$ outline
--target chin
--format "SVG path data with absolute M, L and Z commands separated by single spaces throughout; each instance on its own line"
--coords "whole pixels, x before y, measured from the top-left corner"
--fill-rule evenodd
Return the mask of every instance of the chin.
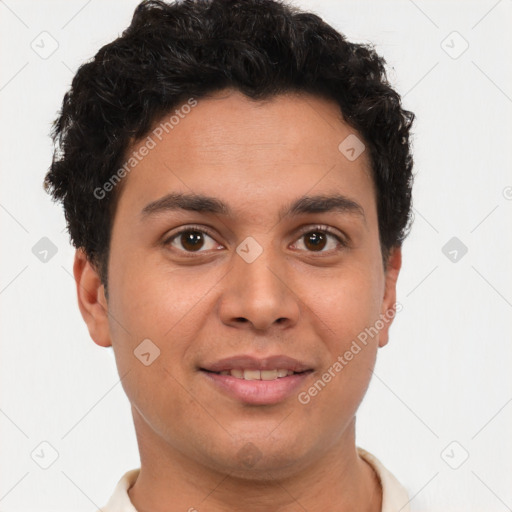
M 238 440 L 221 453 L 210 453 L 208 459 L 212 468 L 222 473 L 227 473 L 232 477 L 241 479 L 266 482 L 278 478 L 287 478 L 299 472 L 312 462 L 310 452 L 304 444 L 304 439 L 298 439 L 294 442 L 290 439 L 277 439 L 266 436 L 257 435 Z

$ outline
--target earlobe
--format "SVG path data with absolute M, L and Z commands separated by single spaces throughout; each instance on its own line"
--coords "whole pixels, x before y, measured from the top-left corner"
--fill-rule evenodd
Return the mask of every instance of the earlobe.
M 77 292 L 78 303 L 81 314 L 88 328 L 91 337 L 95 343 L 103 347 L 107 347 L 112 345 L 110 337 L 108 318 L 108 305 L 105 297 L 104 288 L 98 273 L 96 269 L 87 258 L 85 252 L 81 249 L 77 249 L 75 255 L 73 270 Z
M 387 266 L 385 274 L 385 284 L 381 312 L 381 319 L 384 325 L 380 332 L 379 339 L 379 347 L 385 346 L 389 340 L 389 329 L 396 313 L 396 285 L 402 262 L 401 247 L 392 247 L 387 262 Z

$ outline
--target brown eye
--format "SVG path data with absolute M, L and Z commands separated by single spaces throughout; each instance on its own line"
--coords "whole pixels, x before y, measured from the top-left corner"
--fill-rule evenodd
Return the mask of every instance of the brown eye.
M 303 231 L 298 240 L 293 244 L 293 248 L 296 249 L 306 250 L 307 252 L 326 253 L 337 250 L 341 250 L 347 247 L 347 244 L 342 236 L 332 232 L 332 228 L 319 226 L 307 231 Z
M 204 243 L 203 234 L 197 231 L 189 231 L 181 233 L 180 237 L 180 241 L 182 245 L 186 250 L 191 251 L 197 251 L 202 247 Z
M 305 242 L 305 246 L 309 249 L 313 251 L 321 251 L 325 246 L 327 242 L 327 237 L 325 233 L 317 232 L 312 232 L 304 235 Z
M 169 237 L 163 242 L 165 246 L 169 246 L 176 251 L 186 253 L 201 253 L 211 249 L 215 249 L 218 245 L 214 239 L 209 234 L 202 230 L 198 229 L 194 229 L 189 227 L 190 228 L 185 228 Z

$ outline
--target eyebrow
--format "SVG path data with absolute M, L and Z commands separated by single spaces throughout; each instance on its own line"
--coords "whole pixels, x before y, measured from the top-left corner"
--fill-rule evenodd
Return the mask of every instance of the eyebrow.
M 225 203 L 217 198 L 198 194 L 170 193 L 146 205 L 141 212 L 141 216 L 145 218 L 169 211 L 183 210 L 204 213 L 232 216 L 232 209 Z M 365 213 L 363 207 L 351 198 L 338 193 L 300 197 L 281 209 L 278 214 L 279 221 L 286 217 L 295 216 L 302 214 L 322 213 L 336 211 L 336 212 L 359 215 L 366 224 Z

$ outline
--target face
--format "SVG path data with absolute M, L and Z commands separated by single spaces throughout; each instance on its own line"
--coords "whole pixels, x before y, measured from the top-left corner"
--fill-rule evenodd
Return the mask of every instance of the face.
M 351 440 L 355 414 L 369 383 L 378 347 L 386 344 L 395 300 L 395 286 L 400 264 L 400 249 L 392 250 L 387 271 L 383 268 L 379 239 L 376 198 L 367 151 L 354 160 L 337 147 L 350 135 L 360 136 L 343 121 L 335 103 L 309 95 L 283 95 L 258 103 L 230 89 L 203 99 L 165 133 L 125 178 L 114 220 L 109 261 L 108 304 L 94 270 L 78 252 L 74 270 L 79 286 L 80 307 L 94 341 L 103 347 L 112 344 L 123 386 L 132 406 L 138 438 L 159 445 L 159 453 L 177 454 L 204 467 L 240 475 L 288 474 L 326 456 L 333 448 Z M 147 138 L 129 149 L 139 153 Z M 82 289 L 96 290 L 84 296 Z

